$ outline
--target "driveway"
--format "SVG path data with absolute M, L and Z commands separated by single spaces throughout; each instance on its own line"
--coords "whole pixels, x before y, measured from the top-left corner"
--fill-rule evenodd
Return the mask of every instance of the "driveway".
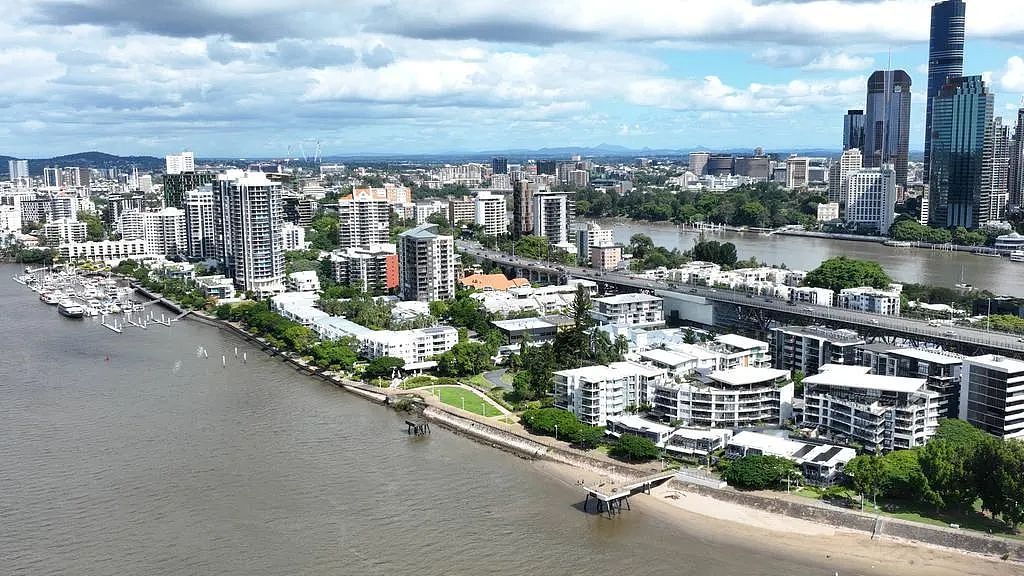
M 511 390 L 512 386 L 511 384 L 502 380 L 502 376 L 506 373 L 507 369 L 498 369 L 483 373 L 484 378 L 493 386 L 507 390 Z

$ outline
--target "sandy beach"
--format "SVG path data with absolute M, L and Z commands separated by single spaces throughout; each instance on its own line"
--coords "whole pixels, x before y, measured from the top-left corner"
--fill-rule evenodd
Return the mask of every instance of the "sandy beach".
M 942 548 L 884 538 L 873 540 L 869 534 L 769 513 L 666 486 L 653 489 L 651 495 L 637 495 L 630 499 L 631 509 L 625 514 L 643 514 L 665 521 L 685 533 L 710 540 L 728 540 L 737 542 L 737 546 L 763 554 L 768 562 L 773 557 L 809 559 L 827 569 L 829 574 L 872 576 L 995 576 L 1024 575 L 1024 566 L 1017 564 Z M 544 472 L 570 485 L 612 480 L 604 476 L 545 461 L 538 461 L 535 465 Z

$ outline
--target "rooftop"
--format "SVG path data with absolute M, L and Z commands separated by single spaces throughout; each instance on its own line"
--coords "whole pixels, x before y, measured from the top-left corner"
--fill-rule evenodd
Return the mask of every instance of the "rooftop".
M 815 337 L 838 343 L 851 343 L 864 342 L 864 340 L 857 332 L 847 329 L 831 329 L 819 326 L 785 326 L 774 329 L 785 333 L 796 334 Z
M 804 385 L 821 385 L 863 390 L 875 390 L 883 392 L 908 393 L 916 392 L 925 388 L 926 380 L 922 378 L 912 378 L 885 376 L 870 374 L 866 374 L 861 371 L 849 369 L 830 369 L 804 379 Z
M 925 349 L 913 348 L 900 348 L 887 350 L 888 353 L 915 359 L 933 364 L 954 365 L 963 363 L 963 357 L 959 355 L 947 352 L 941 353 Z
M 1010 359 L 1003 356 L 989 354 L 981 356 L 965 358 L 963 362 L 975 365 L 985 366 L 984 367 L 1002 372 L 1013 373 L 1020 373 L 1024 372 L 1024 361 Z
M 529 286 L 530 283 L 528 279 L 522 278 L 508 279 L 504 274 L 498 273 L 493 274 L 474 274 L 460 279 L 459 283 L 464 286 L 484 290 L 504 291 L 510 288 L 525 286 Z
M 694 360 L 694 357 L 682 353 L 664 349 L 657 348 L 646 351 L 640 353 L 641 358 L 665 365 L 670 366 L 678 366 Z
M 788 378 L 791 373 L 787 370 L 781 370 L 769 368 L 743 367 L 738 367 L 727 370 L 717 370 L 710 373 L 710 378 L 721 383 L 734 386 L 749 385 L 772 381 L 781 378 Z
M 716 337 L 715 340 L 720 343 L 731 347 L 738 348 L 742 350 L 746 350 L 762 348 L 768 348 L 769 344 L 766 342 L 741 336 L 736 334 L 725 334 Z
M 731 445 L 741 446 L 745 448 L 753 448 L 765 454 L 785 457 L 789 457 L 797 452 L 804 446 L 803 443 L 797 442 L 784 437 L 775 436 L 751 431 L 741 431 L 732 438 L 728 444 Z
M 662 298 L 653 295 L 638 293 L 629 293 L 623 294 L 598 298 L 595 298 L 594 301 L 606 304 L 620 304 L 637 303 L 662 301 Z
M 495 320 L 490 323 L 500 330 L 511 332 L 551 328 L 555 326 L 546 320 L 538 317 L 525 318 L 504 320 Z
M 629 414 L 608 419 L 609 424 L 614 423 L 632 430 L 654 432 L 660 435 L 665 435 L 673 432 L 673 427 L 646 419 L 638 415 Z

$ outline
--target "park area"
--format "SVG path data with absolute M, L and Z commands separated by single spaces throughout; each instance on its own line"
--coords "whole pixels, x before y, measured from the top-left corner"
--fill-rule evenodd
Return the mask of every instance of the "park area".
M 490 399 L 485 398 L 462 386 L 443 385 L 441 386 L 422 386 L 421 389 L 425 390 L 438 397 L 445 404 L 458 408 L 486 417 L 494 417 L 503 414 Z

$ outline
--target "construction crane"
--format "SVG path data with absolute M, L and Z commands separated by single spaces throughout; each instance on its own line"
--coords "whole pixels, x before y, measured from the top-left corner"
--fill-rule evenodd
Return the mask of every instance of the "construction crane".
M 319 139 L 316 140 L 316 145 L 314 157 L 314 163 L 320 164 L 322 159 L 321 156 L 321 144 Z

